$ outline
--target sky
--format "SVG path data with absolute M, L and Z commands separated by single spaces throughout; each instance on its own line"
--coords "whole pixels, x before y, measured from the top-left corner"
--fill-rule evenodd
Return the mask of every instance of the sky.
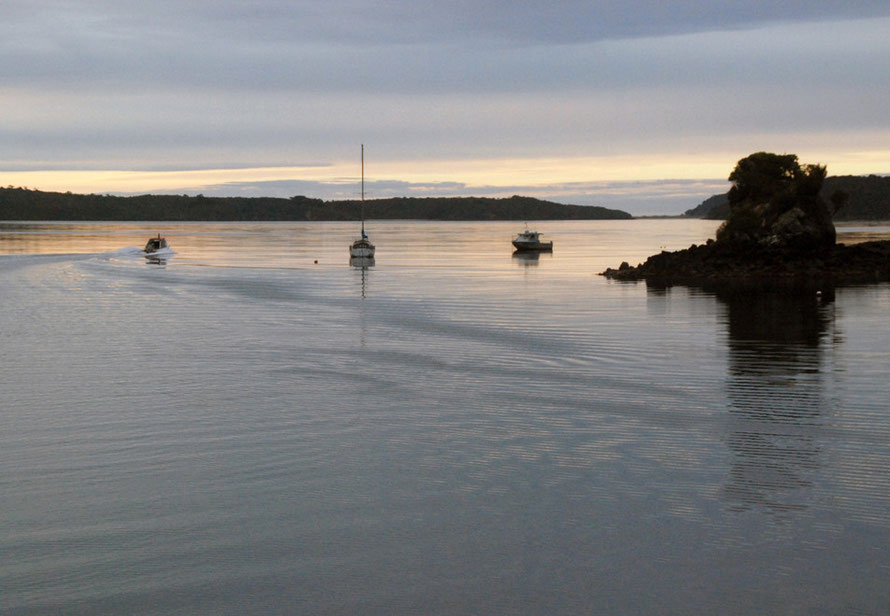
M 879 0 L 387 0 L 0 0 L 0 185 L 85 193 L 356 198 L 360 193 L 360 149 L 365 144 L 365 198 L 397 196 L 532 196 L 567 203 L 613 207 L 637 214 L 677 214 L 728 188 L 726 179 L 738 160 L 756 151 L 798 154 L 802 163 L 827 164 L 829 175 L 890 174 L 890 2 Z

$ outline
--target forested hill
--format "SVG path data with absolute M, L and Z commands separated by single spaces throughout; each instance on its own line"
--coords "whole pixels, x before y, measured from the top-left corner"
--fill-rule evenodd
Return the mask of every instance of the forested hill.
M 257 221 L 358 220 L 361 214 L 360 201 L 326 201 L 300 196 L 288 199 L 273 198 L 214 197 L 175 195 L 148 195 L 127 197 L 48 192 L 18 188 L 0 188 L 0 220 L 198 221 Z M 456 198 L 401 198 L 365 200 L 365 217 L 369 219 L 499 220 L 620 219 L 630 219 L 631 215 L 622 211 L 593 206 L 566 205 L 525 197 L 515 196 L 503 199 L 470 197 Z
M 825 179 L 821 193 L 824 199 L 829 200 L 837 191 L 841 191 L 847 195 L 847 201 L 833 217 L 834 221 L 873 220 L 890 220 L 890 177 L 870 175 L 872 176 L 832 176 Z M 709 198 L 695 208 L 686 211 L 684 215 L 697 218 L 724 219 L 729 215 L 729 205 L 726 193 Z

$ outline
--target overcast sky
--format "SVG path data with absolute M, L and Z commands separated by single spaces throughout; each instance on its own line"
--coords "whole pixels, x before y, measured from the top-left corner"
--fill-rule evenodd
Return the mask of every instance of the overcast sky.
M 0 0 L 0 185 L 114 194 L 164 192 L 213 195 L 353 197 L 358 193 L 360 143 L 365 143 L 367 197 L 445 195 L 530 195 L 570 203 L 617 207 L 636 214 L 681 212 L 726 187 L 726 178 L 737 160 L 759 150 L 797 153 L 802 161 L 826 164 L 830 174 L 890 174 L 890 3 L 883 0 L 680 0 L 391 0 L 384 2 L 357 0 Z

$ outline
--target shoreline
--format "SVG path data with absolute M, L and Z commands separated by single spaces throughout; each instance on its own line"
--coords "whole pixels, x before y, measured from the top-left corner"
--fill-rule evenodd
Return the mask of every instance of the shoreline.
M 725 285 L 742 284 L 746 285 L 827 287 L 890 282 L 890 239 L 849 244 L 840 243 L 826 249 L 801 251 L 787 248 L 763 247 L 755 245 L 737 246 L 722 244 L 713 240 L 675 252 L 662 251 L 634 268 L 624 261 L 617 269 L 609 268 L 599 274 L 611 280 L 624 281 L 645 281 L 666 286 L 678 285 L 691 286 Z

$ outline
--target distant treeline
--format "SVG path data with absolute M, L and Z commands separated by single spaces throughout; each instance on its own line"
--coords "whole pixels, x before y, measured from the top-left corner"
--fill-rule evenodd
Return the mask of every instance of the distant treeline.
M 821 193 L 822 197 L 829 201 L 839 190 L 847 196 L 844 204 L 835 214 L 833 220 L 838 221 L 873 220 L 890 220 L 890 177 L 870 175 L 871 176 L 832 176 L 825 179 Z M 725 220 L 729 213 L 729 205 L 727 193 L 711 196 L 695 208 L 686 211 L 684 215 L 689 217 Z
M 339 221 L 358 220 L 361 215 L 361 201 L 327 201 L 301 196 L 277 198 L 215 197 L 176 195 L 148 195 L 124 197 L 118 196 L 50 192 L 10 187 L 0 189 L 0 220 L 181 221 Z M 504 199 L 472 197 L 448 198 L 400 198 L 365 200 L 365 218 L 370 219 L 493 220 L 612 219 L 630 219 L 631 215 L 623 211 L 594 206 L 567 205 L 526 197 L 514 196 Z

